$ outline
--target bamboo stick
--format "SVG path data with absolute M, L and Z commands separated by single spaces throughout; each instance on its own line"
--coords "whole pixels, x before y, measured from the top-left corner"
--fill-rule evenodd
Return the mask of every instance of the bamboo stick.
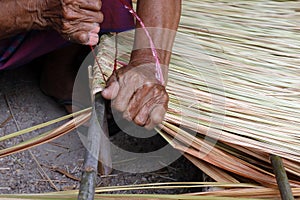
M 100 136 L 100 140 L 99 147 L 100 145 L 100 150 L 98 158 L 98 173 L 102 175 L 109 175 L 112 171 L 112 165 L 111 152 L 109 136 L 109 132 L 108 128 L 107 117 L 105 108 L 105 102 L 101 95 L 102 94 L 96 94 L 95 102 L 95 106 L 97 117 L 97 119 L 100 124 L 101 128 Z
M 112 163 L 111 160 L 109 142 L 107 138 L 108 134 L 108 130 L 105 111 L 105 102 L 101 95 L 102 94 L 94 94 L 93 89 L 93 79 L 94 79 L 91 66 L 88 67 L 91 92 L 91 97 L 93 104 L 92 115 L 90 121 L 90 125 L 88 131 L 86 147 L 86 154 L 84 162 L 84 169 L 81 180 L 79 193 L 78 196 L 78 200 L 93 200 L 95 195 L 95 190 L 97 182 L 97 177 L 98 171 L 103 174 L 110 174 L 112 167 L 111 168 Z
M 270 158 L 274 171 L 276 178 L 276 179 L 281 196 L 282 200 L 294 200 L 293 194 L 291 189 L 287 175 L 281 158 L 280 157 L 275 155 L 271 155 Z
M 96 110 L 95 111 L 95 106 L 93 106 L 92 114 L 90 122 L 90 126 L 88 132 L 88 139 L 86 149 L 87 147 L 86 154 L 84 164 L 84 169 L 81 180 L 79 193 L 78 198 L 78 200 L 93 200 L 95 191 L 98 164 L 98 160 L 100 148 L 100 136 L 99 131 L 100 133 L 101 128 L 97 119 Z

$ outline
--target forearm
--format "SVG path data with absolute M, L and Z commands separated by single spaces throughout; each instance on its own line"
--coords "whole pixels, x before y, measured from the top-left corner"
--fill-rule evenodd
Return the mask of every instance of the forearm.
M 54 29 L 65 39 L 74 42 L 86 45 L 96 45 L 99 40 L 100 23 L 103 21 L 103 15 L 101 11 L 101 0 L 0 0 L 0 40 L 17 34 L 21 32 L 32 30 Z
M 168 66 L 170 59 L 173 44 L 176 33 L 178 27 L 181 11 L 181 0 L 139 0 L 137 7 L 137 13 L 144 23 L 148 30 L 155 46 L 157 50 L 159 59 L 162 64 Z M 144 31 L 145 30 L 140 29 L 141 27 L 140 23 L 137 20 L 137 28 L 135 38 L 134 50 L 132 54 L 131 60 L 138 60 L 149 59 L 153 58 L 152 52 L 150 48 L 150 43 Z
M 28 0 L 1 0 L 0 3 L 0 39 L 2 39 L 18 34 L 18 33 L 26 31 L 37 28 L 40 24 L 37 19 L 40 19 L 39 15 L 41 10 L 37 10 L 41 7 L 37 5 L 38 1 Z M 40 1 L 39 0 L 40 4 L 44 2 L 45 1 Z
M 144 23 L 152 39 L 158 54 L 164 80 L 162 80 L 154 58 L 150 46 L 149 39 L 141 27 L 138 21 L 135 33 L 135 41 L 129 64 L 125 67 L 120 68 L 114 72 L 107 82 L 107 87 L 103 90 L 102 94 L 104 98 L 113 100 L 111 104 L 117 111 L 122 112 L 124 118 L 148 129 L 154 128 L 157 124 L 161 123 L 168 108 L 168 102 L 169 98 L 165 86 L 167 82 L 168 66 L 170 60 L 172 48 L 179 21 L 181 8 L 181 0 L 139 0 L 138 3 L 137 13 Z

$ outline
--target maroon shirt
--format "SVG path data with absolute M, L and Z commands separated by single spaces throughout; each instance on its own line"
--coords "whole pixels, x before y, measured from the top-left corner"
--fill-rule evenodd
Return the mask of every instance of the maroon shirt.
M 124 6 L 121 2 L 120 0 L 102 0 L 102 11 L 104 15 L 104 20 L 102 24 L 101 25 L 101 32 L 120 32 L 135 28 L 134 27 L 134 19 L 132 15 Z M 132 5 L 132 1 L 130 0 L 125 0 L 125 3 L 128 3 L 128 5 Z

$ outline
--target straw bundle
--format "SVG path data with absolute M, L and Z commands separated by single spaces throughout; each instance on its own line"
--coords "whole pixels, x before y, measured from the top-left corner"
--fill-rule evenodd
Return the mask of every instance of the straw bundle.
M 214 184 L 208 183 L 204 185 L 232 189 L 193 194 L 193 196 L 166 196 L 160 195 L 139 197 L 147 199 L 155 198 L 166 199 L 219 199 L 218 197 L 245 197 L 268 198 L 273 199 L 279 195 L 269 159 L 270 154 L 281 156 L 289 176 L 294 196 L 300 197 L 300 141 L 299 137 L 300 123 L 300 77 L 300 31 L 299 22 L 300 17 L 299 2 L 295 1 L 243 1 L 235 2 L 227 0 L 221 1 L 205 1 L 185 0 L 179 30 L 173 51 L 173 55 L 170 67 L 167 89 L 170 96 L 169 109 L 164 121 L 157 130 L 174 148 L 182 151 L 187 158 L 203 171 L 219 183 Z M 115 52 L 115 41 L 112 36 L 104 36 L 98 54 L 98 59 L 106 77 L 109 77 L 112 71 Z M 128 61 L 130 52 L 126 47 L 132 46 L 133 38 L 133 32 L 118 35 L 118 44 L 119 60 L 124 62 Z M 94 92 L 100 91 L 104 84 L 102 73 L 96 71 Z M 78 191 L 70 191 L 61 195 L 61 199 L 65 198 L 76 197 Z M 1 157 L 10 154 L 13 150 L 5 149 L 0 152 Z M 15 147 L 14 152 L 26 149 L 22 147 Z M 198 196 L 194 195 L 213 195 L 217 197 Z M 239 182 L 247 182 L 253 184 L 245 185 Z M 183 183 L 179 187 L 188 187 Z M 59 193 L 50 195 L 59 197 Z M 104 197 L 109 198 L 119 198 L 115 196 Z M 100 194 L 96 198 L 104 198 Z M 113 188 L 118 191 L 123 188 Z M 96 64 L 93 69 L 98 70 Z M 227 187 L 221 184 L 228 183 Z M 89 116 L 85 113 L 84 118 Z
M 176 148 L 184 152 L 192 162 L 217 181 L 226 182 L 254 181 L 264 186 L 275 188 L 276 184 L 269 160 L 269 154 L 279 155 L 284 159 L 285 167 L 289 174 L 292 187 L 300 187 L 299 179 L 300 175 L 300 97 L 300 40 L 299 27 L 300 21 L 299 2 L 289 1 L 282 2 L 272 1 L 243 1 L 239 2 L 225 1 L 204 1 L 188 0 L 183 2 L 183 11 L 179 30 L 173 51 L 173 55 L 170 67 L 167 89 L 170 96 L 169 110 L 158 132 Z M 107 77 L 112 73 L 115 48 L 114 40 L 104 38 L 98 56 L 101 67 Z M 131 45 L 133 36 L 131 32 L 118 35 L 119 47 L 119 53 L 122 61 L 128 61 L 127 51 L 121 48 Z M 105 84 L 100 75 L 99 84 Z

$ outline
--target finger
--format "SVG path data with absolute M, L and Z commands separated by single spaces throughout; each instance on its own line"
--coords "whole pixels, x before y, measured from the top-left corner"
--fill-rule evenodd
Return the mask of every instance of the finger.
M 68 40 L 72 40 L 70 41 L 75 42 L 81 44 L 85 44 L 89 42 L 89 36 L 87 32 L 83 31 L 79 31 L 71 34 L 66 34 L 66 38 L 68 38 Z
M 77 31 L 77 32 L 70 34 L 66 34 L 68 38 L 69 39 L 73 42 L 75 42 L 81 44 L 87 44 L 89 41 L 89 34 L 85 31 Z
M 81 0 L 80 5 L 81 8 L 90 10 L 95 11 L 100 11 L 102 7 L 102 1 L 100 0 Z
M 99 38 L 98 33 L 89 33 L 89 42 L 85 45 L 88 45 L 93 46 L 98 44 L 99 40 Z
M 102 23 L 104 18 L 104 17 L 103 13 L 99 11 L 100 12 L 96 12 L 87 10 L 80 10 L 79 13 L 79 18 L 80 16 L 79 20 L 85 22 L 91 22 Z
M 64 31 L 64 35 L 66 39 L 71 39 L 71 41 L 86 45 L 95 45 L 98 43 L 99 39 L 98 31 L 100 31 L 100 27 L 95 25 L 96 23 L 91 24 L 87 23 L 83 23 L 80 30 L 79 30 L 75 27 L 71 25 L 64 24 L 65 29 L 62 31 Z
M 124 112 L 126 109 L 130 100 L 132 97 L 135 91 L 135 88 L 132 86 L 127 87 L 123 87 L 121 86 L 118 94 L 114 100 L 112 102 L 112 107 L 118 111 L 120 112 Z
M 87 22 L 94 23 L 94 22 L 98 23 L 102 23 L 104 18 L 103 13 L 99 11 L 95 12 L 95 11 L 86 10 L 73 6 L 66 6 L 64 7 L 63 8 L 63 18 L 67 20 L 80 22 Z
M 116 98 L 112 102 L 112 107 L 118 111 L 120 112 L 124 112 L 128 106 L 129 103 L 134 94 L 137 89 L 142 87 L 143 86 L 142 81 L 139 75 L 139 74 L 132 73 L 131 75 L 120 78 L 119 79 L 118 81 L 120 85 L 120 89 L 118 94 Z M 117 72 L 121 72 L 118 74 L 121 74 L 123 69 L 125 70 L 125 68 L 121 68 L 122 69 Z
M 115 73 L 108 79 L 107 83 L 107 87 L 102 91 L 102 96 L 106 99 L 110 100 L 115 99 L 118 94 L 120 87 L 118 82 L 117 81 L 116 75 Z
M 80 23 L 69 21 L 64 21 L 62 30 L 63 30 L 64 33 L 67 34 L 69 33 L 70 34 L 77 32 L 95 33 L 99 33 L 100 31 L 100 25 L 97 23 L 86 23 L 82 22 Z
M 147 127 L 152 127 L 156 125 L 162 121 L 163 120 L 166 109 L 163 107 L 165 106 L 164 103 L 160 104 L 162 103 L 153 102 L 153 100 L 148 102 L 140 109 L 140 111 L 139 112 L 134 119 L 134 121 L 137 125 Z
M 168 96 L 163 87 L 164 86 L 159 85 L 155 85 L 155 87 L 151 89 L 153 93 L 149 95 L 151 95 L 149 99 L 143 106 L 139 111 L 134 120 L 135 123 L 141 126 L 143 126 L 151 124 L 151 123 L 156 124 L 162 122 L 160 121 L 164 116 L 164 112 L 158 112 L 158 115 L 151 114 L 153 113 L 154 108 L 158 107 L 160 108 L 161 107 L 165 109 L 163 110 L 166 110 L 168 101 Z M 162 113 L 163 114 L 160 118 L 160 116 L 157 116 Z M 147 119 L 150 118 L 150 121 Z
M 100 0 L 63 0 L 64 3 L 68 5 L 69 4 L 78 6 L 83 9 L 86 9 L 94 11 L 100 11 L 102 6 L 102 1 Z
M 64 37 L 73 42 L 79 43 L 77 44 L 89 45 L 93 46 L 98 44 L 99 40 L 99 38 L 98 34 L 92 33 L 81 32 L 83 31 L 74 33 L 70 36 L 68 36 Z
M 152 110 L 149 118 L 144 126 L 144 128 L 149 129 L 147 130 L 152 130 L 152 129 L 163 121 L 167 110 L 166 109 L 164 105 L 159 105 L 157 106 Z
M 105 99 L 112 100 L 116 98 L 119 92 L 120 88 L 118 82 L 113 82 L 110 86 L 106 88 L 102 91 L 102 95 Z
M 97 35 L 100 31 L 100 25 L 97 23 L 93 23 L 94 28 L 91 30 L 91 33 L 96 33 Z
M 150 102 L 149 104 L 149 100 L 139 111 L 133 120 L 135 124 L 136 124 L 140 126 L 145 126 L 145 125 L 148 120 L 150 111 L 149 109 L 152 109 L 153 105 L 152 106 Z
M 123 118 L 129 121 L 132 121 L 136 116 L 142 107 L 151 99 L 153 92 L 152 90 L 149 91 L 150 88 L 146 86 L 142 86 L 144 87 L 138 89 L 130 100 L 130 101 L 126 109 L 123 114 Z

